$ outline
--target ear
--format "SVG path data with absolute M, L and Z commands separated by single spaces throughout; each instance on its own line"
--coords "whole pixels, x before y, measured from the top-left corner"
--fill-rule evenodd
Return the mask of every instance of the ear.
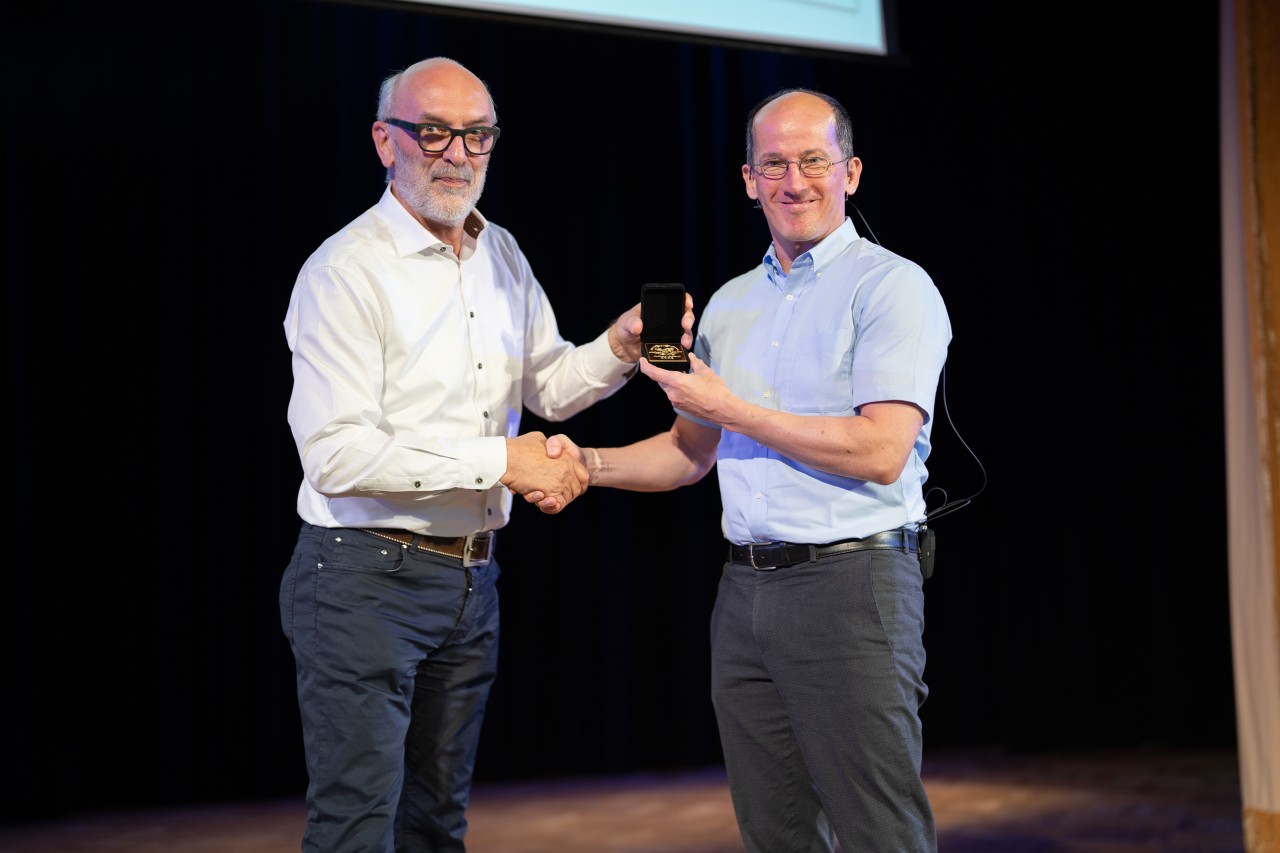
M 846 185 L 845 192 L 847 198 L 855 193 L 859 183 L 862 166 L 860 159 L 856 157 L 851 157 L 847 163 L 848 170 L 846 178 Z
M 742 173 L 747 195 L 751 200 L 758 200 L 758 195 L 756 189 L 754 174 L 750 165 L 743 164 L 742 169 Z
M 390 168 L 395 163 L 395 146 L 392 140 L 388 126 L 379 121 L 375 121 L 371 131 L 374 144 L 382 165 L 386 168 Z

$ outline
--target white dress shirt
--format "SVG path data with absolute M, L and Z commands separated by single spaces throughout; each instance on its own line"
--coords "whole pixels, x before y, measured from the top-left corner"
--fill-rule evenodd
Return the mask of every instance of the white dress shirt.
M 551 304 L 511 233 L 474 212 L 469 218 L 460 258 L 404 209 L 388 188 L 378 203 L 324 242 L 304 264 L 296 280 L 284 324 L 295 379 L 287 416 L 304 472 L 297 503 L 300 518 L 318 526 L 393 528 L 440 536 L 458 536 L 505 526 L 513 498 L 498 480 L 507 468 L 505 438 L 517 436 L 524 407 L 548 421 L 561 421 L 619 390 L 634 366 L 616 359 L 604 334 L 580 347 L 561 338 Z

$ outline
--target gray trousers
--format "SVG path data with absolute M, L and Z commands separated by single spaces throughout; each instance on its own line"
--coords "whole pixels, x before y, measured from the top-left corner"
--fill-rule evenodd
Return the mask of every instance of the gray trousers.
M 837 837 L 844 853 L 931 853 L 937 849 L 933 813 L 921 779 L 922 728 L 918 712 L 926 697 L 922 577 L 917 555 L 893 550 L 867 550 L 765 571 L 735 562 L 725 564 L 711 620 L 712 694 L 736 817 L 747 852 L 754 853 L 831 853 Z

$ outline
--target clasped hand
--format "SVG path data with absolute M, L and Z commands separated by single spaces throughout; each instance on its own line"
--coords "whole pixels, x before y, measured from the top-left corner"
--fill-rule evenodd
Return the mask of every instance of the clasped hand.
M 549 456 L 547 449 L 547 437 L 541 432 L 535 431 L 507 440 L 507 470 L 499 480 L 514 494 L 523 496 L 527 502 L 537 504 L 541 511 L 548 514 L 558 513 L 586 490 L 589 478 L 588 471 L 574 456 L 568 454 Z
M 549 514 L 558 513 L 588 488 L 589 473 L 582 463 L 580 449 L 564 435 L 553 436 L 549 441 L 543 433 L 534 431 L 508 440 L 508 469 L 500 480 L 510 491 Z M 652 367 L 640 354 L 640 335 L 643 325 L 638 304 L 619 317 L 609 330 L 609 343 L 616 357 L 624 361 L 639 361 L 641 372 L 658 382 L 675 407 L 691 414 L 708 417 L 716 402 L 732 396 L 714 373 L 691 354 L 692 373 L 687 376 Z M 692 330 L 695 320 L 691 295 L 686 294 L 686 309 L 682 319 L 683 333 L 681 343 L 687 350 L 692 348 Z M 700 405 L 697 400 L 706 400 L 706 405 Z

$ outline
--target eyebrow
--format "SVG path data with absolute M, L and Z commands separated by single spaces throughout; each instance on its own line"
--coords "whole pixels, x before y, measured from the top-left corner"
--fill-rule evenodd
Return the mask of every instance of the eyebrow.
M 449 122 L 437 115 L 431 114 L 421 113 L 415 123 L 421 124 L 424 123 L 435 124 L 443 126 L 451 126 Z M 486 116 L 476 119 L 469 120 L 458 126 L 463 128 L 475 126 L 494 126 L 497 121 Z
M 828 154 L 825 150 L 818 148 L 810 148 L 798 155 L 797 159 L 802 159 L 812 156 L 820 156 L 825 159 L 830 159 L 832 155 Z M 759 156 L 761 160 L 768 158 L 782 159 L 786 159 L 780 152 L 774 151 L 762 152 Z

